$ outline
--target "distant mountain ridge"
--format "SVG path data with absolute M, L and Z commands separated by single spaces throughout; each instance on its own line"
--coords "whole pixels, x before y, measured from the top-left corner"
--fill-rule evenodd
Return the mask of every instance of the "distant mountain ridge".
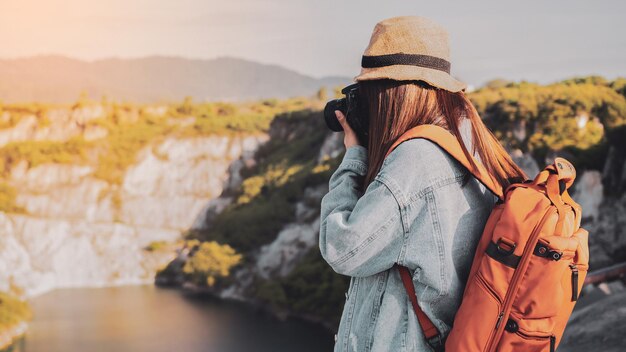
M 313 95 L 321 86 L 332 87 L 348 83 L 352 80 L 348 77 L 334 77 L 314 78 L 277 65 L 263 64 L 238 58 L 226 57 L 211 59 L 191 59 L 176 57 L 153 56 L 144 58 L 122 59 L 115 58 L 92 61 L 84 61 L 61 56 L 38 56 L 29 58 L 7 59 L 0 59 L 0 101 L 7 103 L 18 102 L 46 102 L 63 103 L 74 102 L 84 91 L 93 99 L 104 97 L 117 101 L 146 102 L 177 101 L 189 96 L 198 101 L 214 101 L 219 100 L 236 101 L 269 98 L 281 98 Z

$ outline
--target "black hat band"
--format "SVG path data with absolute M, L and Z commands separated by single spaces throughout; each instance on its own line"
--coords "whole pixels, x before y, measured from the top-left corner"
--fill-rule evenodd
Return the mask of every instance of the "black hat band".
M 450 62 L 444 59 L 428 55 L 398 53 L 396 54 L 392 54 L 372 56 L 363 56 L 361 64 L 362 68 L 373 68 L 397 65 L 405 65 L 416 66 L 438 70 L 445 72 L 449 74 L 451 65 Z

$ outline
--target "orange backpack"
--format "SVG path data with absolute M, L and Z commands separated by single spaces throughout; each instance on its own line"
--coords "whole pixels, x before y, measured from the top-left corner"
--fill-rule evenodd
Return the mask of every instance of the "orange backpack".
M 419 307 L 408 268 L 397 266 L 425 337 L 434 350 L 446 350 L 451 352 L 534 351 L 555 351 L 578 297 L 588 269 L 589 250 L 587 240 L 588 232 L 580 227 L 581 208 L 567 193 L 575 178 L 575 169 L 566 159 L 558 158 L 537 175 L 534 180 L 511 184 L 504 191 L 479 162 L 475 161 L 477 168 L 473 169 L 455 137 L 445 129 L 432 125 L 421 125 L 406 132 L 392 145 L 387 155 L 401 142 L 415 138 L 424 138 L 437 144 L 470 171 L 479 181 L 499 198 L 489 217 L 477 248 L 460 307 L 455 317 L 452 329 L 444 340 L 435 326 Z

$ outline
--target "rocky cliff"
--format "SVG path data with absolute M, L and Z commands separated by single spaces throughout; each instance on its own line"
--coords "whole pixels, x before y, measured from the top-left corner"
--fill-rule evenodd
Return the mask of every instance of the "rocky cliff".
M 243 165 L 251 163 L 253 153 L 268 137 L 266 133 L 197 136 L 189 139 L 170 135 L 155 143 L 150 143 L 139 150 L 133 164 L 125 170 L 121 182 L 116 185 L 94 176 L 96 166 L 87 164 L 47 162 L 34 166 L 24 159 L 12 164 L 4 181 L 15 190 L 15 205 L 21 211 L 12 213 L 0 213 L 0 291 L 19 288 L 29 295 L 35 295 L 57 287 L 99 286 L 151 282 L 157 269 L 172 259 L 172 251 L 146 250 L 151 243 L 174 242 L 197 221 L 202 222 L 207 205 L 217 198 L 225 188 L 234 187 L 240 182 L 239 172 Z M 87 121 L 100 118 L 103 112 L 100 107 L 89 109 L 55 111 L 48 115 L 52 122 L 42 125 L 34 115 L 24 117 L 15 126 L 0 131 L 1 145 L 23 141 L 41 140 L 62 142 L 80 136 L 93 140 L 106 137 L 107 129 L 84 128 Z

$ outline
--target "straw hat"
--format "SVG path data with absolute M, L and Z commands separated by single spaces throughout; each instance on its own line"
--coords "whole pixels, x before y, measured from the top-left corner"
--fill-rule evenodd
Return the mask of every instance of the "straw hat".
M 448 37 L 447 31 L 441 26 L 433 21 L 426 18 L 414 16 L 403 16 L 390 18 L 377 23 L 374 29 L 368 46 L 362 58 L 361 73 L 353 79 L 358 81 L 381 79 L 406 80 L 422 80 L 435 87 L 454 92 L 465 90 L 466 84 L 453 78 L 450 74 L 450 67 Z

